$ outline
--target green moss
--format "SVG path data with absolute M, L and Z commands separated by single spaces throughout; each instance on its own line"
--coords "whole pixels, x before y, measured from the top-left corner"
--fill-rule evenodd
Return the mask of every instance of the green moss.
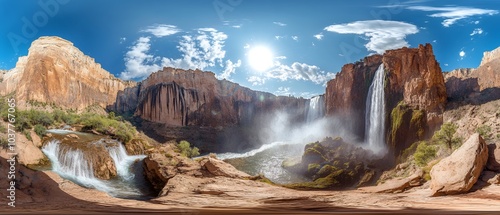
M 421 143 L 419 142 L 414 142 L 411 146 L 405 149 L 401 154 L 400 159 L 399 157 L 400 161 L 401 162 L 407 160 L 410 156 L 414 154 L 417 148 L 417 146 Z
M 407 107 L 403 100 L 402 102 L 401 100 L 398 104 L 391 112 L 391 131 L 390 135 L 392 143 L 394 143 L 396 142 L 397 132 L 400 128 L 403 122 L 403 118 Z
M 424 135 L 425 130 L 423 125 L 424 121 L 425 113 L 423 110 L 413 110 L 412 113 L 412 117 L 410 121 L 410 124 L 411 126 L 416 128 L 417 137 L 420 139 L 421 139 L 425 136 Z
M 315 163 L 310 163 L 312 164 L 308 164 L 308 167 L 307 172 L 311 174 L 315 174 L 317 173 L 321 166 L 319 164 Z

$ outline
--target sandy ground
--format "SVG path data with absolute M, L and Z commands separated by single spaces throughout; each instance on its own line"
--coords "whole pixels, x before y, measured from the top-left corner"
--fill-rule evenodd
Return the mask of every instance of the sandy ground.
M 0 210 L 0 214 L 183 214 L 187 215 L 206 214 L 355 214 L 500 214 L 500 186 L 494 185 L 475 192 L 456 196 L 430 197 L 430 191 L 425 186 L 397 194 L 379 194 L 365 192 L 361 190 L 339 191 L 298 191 L 274 186 L 269 190 L 244 191 L 249 196 L 234 195 L 230 193 L 222 195 L 218 194 L 200 194 L 172 193 L 167 196 L 146 201 L 129 200 L 114 198 L 106 194 L 95 190 L 83 188 L 59 177 L 55 173 L 45 172 L 49 177 L 59 184 L 59 188 L 63 191 L 62 197 L 52 201 L 49 196 L 46 201 L 37 200 L 33 202 L 16 202 L 16 208 L 7 207 L 4 198 Z

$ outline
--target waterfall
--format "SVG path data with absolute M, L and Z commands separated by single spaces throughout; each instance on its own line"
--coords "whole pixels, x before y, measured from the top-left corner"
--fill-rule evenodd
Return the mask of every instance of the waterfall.
M 376 153 L 384 153 L 386 148 L 384 139 L 385 133 L 385 110 L 384 87 L 384 67 L 382 63 L 377 70 L 374 78 L 370 86 L 366 104 L 365 134 L 365 142 L 368 143 L 369 148 Z
M 62 177 L 70 180 L 82 186 L 95 189 L 106 192 L 115 197 L 132 198 L 141 198 L 143 195 L 139 187 L 135 183 L 137 180 L 134 173 L 130 170 L 135 161 L 144 159 L 145 155 L 127 155 L 126 151 L 122 144 L 116 141 L 117 144 L 105 147 L 116 165 L 118 177 L 107 181 L 95 177 L 92 162 L 89 161 L 84 151 L 61 143 L 59 140 L 53 139 L 43 146 L 42 150 L 52 163 L 52 170 Z M 103 139 L 87 144 L 94 144 L 96 145 L 105 144 L 105 141 Z
M 311 98 L 309 102 L 309 107 L 307 113 L 306 120 L 307 122 L 311 122 L 317 119 L 322 117 L 324 114 L 324 109 L 325 104 L 324 101 L 324 97 L 320 95 L 321 96 L 316 96 Z

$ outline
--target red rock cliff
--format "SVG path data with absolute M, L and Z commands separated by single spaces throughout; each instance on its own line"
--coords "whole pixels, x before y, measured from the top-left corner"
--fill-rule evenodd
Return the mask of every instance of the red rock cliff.
M 403 48 L 395 50 L 389 50 L 385 54 L 366 57 L 363 61 L 345 65 L 335 78 L 327 83 L 326 98 L 327 115 L 336 115 L 345 116 L 354 121 L 356 134 L 360 137 L 364 137 L 364 125 L 367 94 L 375 73 L 379 65 L 383 63 L 385 70 L 385 92 L 387 125 L 386 140 L 391 149 L 396 154 L 414 141 L 421 139 L 430 131 L 442 123 L 442 115 L 446 102 L 446 90 L 442 73 L 439 65 L 435 58 L 431 44 L 421 45 L 417 48 Z
M 132 82 L 126 82 L 116 78 L 111 74 L 105 70 L 91 58 L 85 55 L 70 42 L 58 37 L 41 37 L 32 43 L 27 56 L 20 57 L 15 68 L 3 74 L 3 80 L 0 84 L 0 94 L 4 95 L 16 91 L 16 97 L 20 107 L 27 102 L 32 101 L 47 103 L 51 103 L 64 108 L 69 108 L 81 110 L 91 105 L 98 105 L 102 107 L 113 104 L 116 98 L 117 92 L 124 89 L 136 85 Z

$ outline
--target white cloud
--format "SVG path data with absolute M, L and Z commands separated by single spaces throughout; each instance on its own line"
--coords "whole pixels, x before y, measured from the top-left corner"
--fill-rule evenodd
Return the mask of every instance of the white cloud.
M 320 33 L 313 36 L 318 40 L 322 40 L 324 36 L 323 33 Z
M 277 36 L 279 35 L 275 36 L 275 39 L 278 40 L 283 39 L 285 37 L 283 36 Z
M 291 89 L 290 87 L 278 87 L 278 88 L 277 92 L 276 90 L 274 94 L 276 95 L 283 96 L 288 96 L 292 94 Z
M 120 44 L 124 43 L 127 39 L 126 37 L 122 37 L 121 39 L 120 37 L 120 43 L 119 41 Z
M 407 8 L 411 10 L 416 10 L 430 12 L 436 12 L 428 16 L 432 17 L 443 18 L 445 19 L 442 23 L 443 26 L 448 27 L 456 23 L 457 21 L 474 16 L 487 15 L 493 15 L 498 13 L 498 10 L 483 9 L 468 7 L 455 7 L 457 6 L 449 7 L 441 7 L 419 6 L 412 6 Z
M 278 56 L 274 58 L 278 59 L 283 60 L 288 58 L 285 56 Z
M 176 27 L 177 26 L 171 25 L 160 24 L 158 25 L 150 26 L 140 32 L 150 33 L 159 38 L 175 34 L 181 32 L 181 30 Z
M 300 40 L 299 39 L 299 37 L 297 36 L 292 36 L 291 38 L 296 41 Z
M 405 39 L 407 35 L 415 34 L 419 32 L 418 28 L 415 25 L 403 22 L 379 20 L 370 20 L 366 21 L 358 21 L 345 24 L 331 25 L 325 28 L 325 30 L 342 34 L 358 34 L 367 37 L 370 41 L 364 46 L 370 51 L 374 51 L 378 53 L 382 53 L 387 50 L 401 48 L 409 45 Z
M 459 52 L 459 56 L 463 59 L 466 55 L 466 54 L 463 50 Z
M 252 83 L 253 86 L 262 85 L 264 84 L 267 79 L 263 77 L 254 76 L 250 76 L 247 80 L 248 82 Z
M 471 32 L 470 36 L 479 35 L 483 33 L 483 30 L 481 28 L 477 28 L 475 29 L 474 29 L 472 33 Z
M 121 73 L 119 77 L 126 80 L 133 79 L 139 77 L 145 77 L 153 72 L 157 71 L 162 67 L 154 63 L 157 59 L 153 55 L 147 54 L 150 48 L 150 37 L 140 37 L 136 42 L 134 46 L 132 46 L 125 56 L 125 63 L 126 71 Z
M 250 48 L 250 44 L 245 44 L 243 48 L 245 49 L 249 49 Z
M 474 21 L 474 24 L 478 25 L 480 22 L 481 21 Z
M 240 61 L 235 63 L 226 60 L 224 65 L 225 54 L 224 45 L 227 35 L 212 28 L 199 28 L 196 33 L 189 35 L 183 35 L 177 46 L 178 50 L 181 54 L 181 58 L 171 58 L 151 55 L 149 52 L 151 45 L 151 37 L 140 37 L 126 54 L 124 61 L 126 69 L 120 75 L 121 78 L 126 80 L 133 79 L 141 79 L 146 77 L 150 74 L 159 70 L 163 67 L 171 67 L 185 69 L 204 69 L 208 67 L 220 67 L 224 69 L 220 76 L 228 78 L 235 71 L 233 70 L 241 65 Z
M 242 27 L 241 25 L 234 25 L 232 26 L 231 27 L 238 29 Z
M 241 65 L 241 60 L 239 60 L 235 63 L 234 63 L 230 60 L 226 60 L 226 64 L 225 69 L 220 75 L 216 75 L 217 78 L 219 79 L 223 79 L 230 80 L 230 76 L 234 73 L 235 73 L 236 68 L 240 67 Z
M 288 25 L 287 24 L 280 22 L 273 22 L 273 24 L 283 27 Z

